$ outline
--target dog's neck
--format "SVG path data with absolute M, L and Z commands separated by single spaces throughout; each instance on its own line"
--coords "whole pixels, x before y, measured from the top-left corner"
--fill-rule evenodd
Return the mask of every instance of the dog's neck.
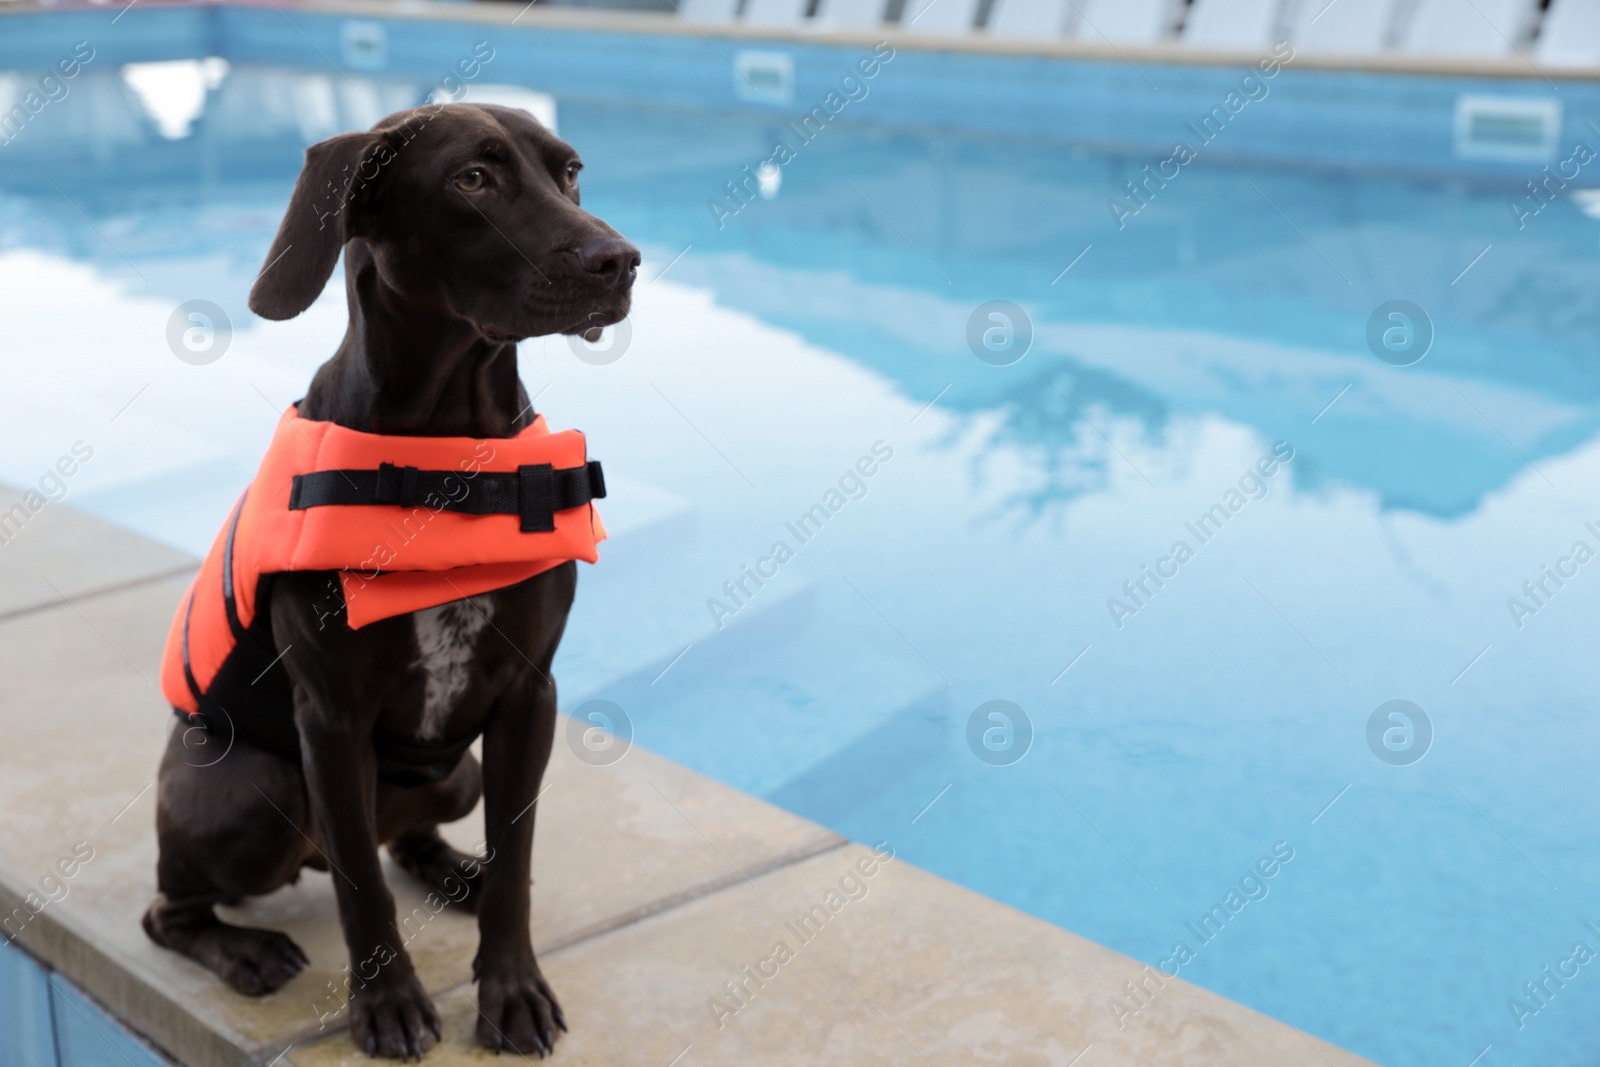
M 384 283 L 364 242 L 348 244 L 345 259 L 349 328 L 337 353 L 318 370 L 299 410 L 302 417 L 326 421 L 367 433 L 418 436 L 512 437 L 534 417 L 517 374 L 517 348 L 515 342 L 490 340 L 474 324 L 443 307 L 408 299 Z

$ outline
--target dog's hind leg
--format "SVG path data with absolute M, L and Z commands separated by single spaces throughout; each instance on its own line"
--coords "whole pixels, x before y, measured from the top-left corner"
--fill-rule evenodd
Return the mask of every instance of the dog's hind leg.
M 314 836 L 301 771 L 288 761 L 239 743 L 219 762 L 208 765 L 184 744 L 182 727 L 173 730 L 158 778 L 157 829 L 160 849 L 157 872 L 159 894 L 143 917 L 143 928 L 155 943 L 193 958 L 244 995 L 261 995 L 279 988 L 308 964 L 306 955 L 292 940 L 281 932 L 230 925 L 217 917 L 213 906 L 268 892 L 293 880 L 313 849 Z
M 160 894 L 143 916 L 142 926 L 155 943 L 188 956 L 218 975 L 239 993 L 257 997 L 276 990 L 301 971 L 310 961 L 289 936 L 273 930 L 234 926 L 217 919 L 211 903 L 200 900 L 173 901 Z
M 464 854 L 443 840 L 437 826 L 464 818 L 474 810 L 482 796 L 482 774 L 479 762 L 471 753 L 466 753 L 449 776 L 437 783 L 409 788 L 380 784 L 378 792 L 378 818 L 380 831 L 393 859 L 402 869 L 442 895 L 454 905 L 473 913 L 477 909 L 482 867 L 487 857 Z

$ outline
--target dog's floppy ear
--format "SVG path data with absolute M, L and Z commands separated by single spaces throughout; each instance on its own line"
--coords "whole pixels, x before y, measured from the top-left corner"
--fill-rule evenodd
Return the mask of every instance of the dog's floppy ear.
M 376 205 L 376 180 L 382 167 L 392 158 L 392 151 L 379 133 L 362 132 L 338 135 L 310 147 L 277 235 L 249 295 L 249 308 L 264 319 L 279 320 L 293 318 L 310 306 L 323 290 L 347 240 L 362 234 Z

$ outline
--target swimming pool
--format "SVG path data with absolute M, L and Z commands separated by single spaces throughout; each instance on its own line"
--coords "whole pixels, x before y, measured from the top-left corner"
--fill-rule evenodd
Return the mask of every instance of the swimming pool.
M 242 44 L 169 32 L 184 12 L 133 9 L 114 33 L 61 31 L 7 61 L 27 81 L 89 39 L 97 57 L 0 152 L 0 274 L 8 309 L 0 481 L 34 485 L 81 441 L 93 454 L 48 494 L 198 553 L 251 472 L 276 418 L 343 332 L 338 286 L 299 321 L 264 325 L 243 310 L 307 142 L 414 102 L 481 39 L 501 47 L 476 81 L 552 92 L 560 130 L 586 157 L 584 201 L 647 251 L 627 350 L 581 358 L 560 338 L 523 345 L 523 378 L 554 425 L 583 427 L 612 484 L 603 564 L 587 570 L 557 667 L 567 711 L 604 700 L 627 715 L 636 742 L 865 841 L 889 840 L 908 860 L 1392 1066 L 1591 1062 L 1600 985 L 1574 944 L 1600 949 L 1592 716 L 1600 474 L 1600 230 L 1576 181 L 1520 216 L 1508 208 L 1539 164 L 1451 165 L 1448 129 L 1417 148 L 1414 167 L 1326 168 L 1337 123 L 1294 161 L 1263 158 L 1267 130 L 1310 126 L 1320 73 L 1285 71 L 1194 159 L 1147 186 L 1180 135 L 1145 97 L 1127 100 L 1125 142 L 1086 132 L 1041 141 L 1032 113 L 920 115 L 897 92 L 959 73 L 962 57 L 898 53 L 809 141 L 788 124 L 873 49 L 843 46 L 803 62 L 791 96 L 768 109 L 674 98 L 616 99 L 518 59 L 522 30 L 455 25 L 386 37 L 380 64 L 368 29 L 314 28 Z M 212 54 L 230 58 L 187 131 L 139 118 L 119 63 Z M 1353 80 L 1370 100 L 1562 92 L 1571 140 L 1599 110 L 1582 86 L 1430 87 L 1423 78 Z M 175 359 L 166 334 L 178 304 L 214 302 L 235 327 L 222 358 L 198 365 Z M 1141 70 L 1203 114 L 1243 71 Z M 1144 1000 L 1107 988 L 1104 1011 L 1149 1026 Z M 728 65 L 693 40 L 710 86 L 732 95 Z M 787 137 L 793 157 L 746 181 Z M 1367 151 L 1404 137 L 1378 127 Z

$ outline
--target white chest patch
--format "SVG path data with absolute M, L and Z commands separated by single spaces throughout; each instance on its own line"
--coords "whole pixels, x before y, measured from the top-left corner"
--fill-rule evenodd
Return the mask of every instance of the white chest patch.
M 424 710 L 419 735 L 428 739 L 439 738 L 450 713 L 469 688 L 474 650 L 478 637 L 489 624 L 494 602 L 485 597 L 452 602 L 414 613 L 413 622 L 418 651 L 414 666 L 426 674 Z

